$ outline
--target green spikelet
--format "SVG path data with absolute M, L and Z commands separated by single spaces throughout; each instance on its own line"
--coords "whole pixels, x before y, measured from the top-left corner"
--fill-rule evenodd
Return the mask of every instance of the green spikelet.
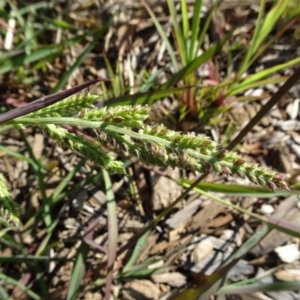
M 52 105 L 35 112 L 26 116 L 35 118 L 40 117 L 38 118 L 45 117 L 52 117 L 65 116 L 65 117 L 77 115 L 79 111 L 86 109 L 90 109 L 95 108 L 93 104 L 99 97 L 95 95 L 92 95 L 88 93 L 82 92 L 82 93 L 74 95 L 56 103 Z
M 13 225 L 19 228 L 21 223 L 19 218 L 20 212 L 20 210 L 18 206 L 12 199 L 6 185 L 4 177 L 0 172 L 0 216 L 4 218 L 8 223 Z
M 70 133 L 65 129 L 52 124 L 48 125 L 44 125 L 43 128 L 46 133 L 56 142 L 63 147 L 68 148 L 81 154 L 95 163 L 100 165 L 109 171 L 113 172 L 114 171 L 120 173 L 124 173 L 124 168 L 122 162 L 116 161 L 109 155 L 102 150 L 99 145 L 89 140 L 84 139 L 84 137 Z

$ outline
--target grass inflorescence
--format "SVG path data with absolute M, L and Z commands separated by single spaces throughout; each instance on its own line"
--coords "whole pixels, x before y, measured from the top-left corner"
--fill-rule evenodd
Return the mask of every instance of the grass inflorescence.
M 289 189 L 283 175 L 258 165 L 248 163 L 240 156 L 236 152 L 228 151 L 206 136 L 193 133 L 185 134 L 171 130 L 163 125 L 157 125 L 151 126 L 144 123 L 148 117 L 149 107 L 140 105 L 108 108 L 97 108 L 91 104 L 99 96 L 83 93 L 78 96 L 72 96 L 67 99 L 32 113 L 26 116 L 26 124 L 22 123 L 25 119 L 21 117 L 12 122 L 16 125 L 35 125 L 39 123 L 44 132 L 54 141 L 63 147 L 79 153 L 96 164 L 111 172 L 125 173 L 122 162 L 101 148 L 101 144 L 95 140 L 86 138 L 70 132 L 60 125 L 65 124 L 78 124 L 82 127 L 93 128 L 98 132 L 98 138 L 104 143 L 109 143 L 114 150 L 138 159 L 149 165 L 165 167 L 167 166 L 184 168 L 184 169 L 206 173 L 213 171 L 227 175 L 236 175 L 242 178 L 247 178 L 253 183 L 267 187 L 273 190 L 280 189 Z M 7 193 L 7 188 L 2 199 L 1 213 L 9 222 L 17 224 L 18 209 Z M 70 114 L 74 117 L 69 118 Z

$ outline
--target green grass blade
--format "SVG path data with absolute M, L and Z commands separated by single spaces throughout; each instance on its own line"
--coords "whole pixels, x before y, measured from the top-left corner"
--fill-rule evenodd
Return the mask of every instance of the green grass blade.
M 2 151 L 8 154 L 13 157 L 17 158 L 17 159 L 28 163 L 32 163 L 32 160 L 29 158 L 19 153 L 8 148 L 1 145 L 0 146 L 0 151 Z
M 25 25 L 24 32 L 25 36 L 25 40 L 30 41 L 30 44 L 27 44 L 25 47 L 25 51 L 28 56 L 31 52 L 32 47 L 36 47 L 38 44 L 36 39 L 36 35 L 33 28 L 32 24 L 30 20 L 30 18 L 29 16 Z
M 148 268 L 149 266 L 158 262 L 159 261 L 161 261 L 161 257 L 151 257 L 146 259 L 143 263 L 133 266 L 126 272 L 122 272 L 122 273 L 118 275 L 118 279 L 123 279 L 138 278 L 152 275 L 153 274 L 162 273 L 167 271 L 171 269 L 171 268 L 167 266 L 163 266 L 158 268 Z
M 59 257 L 41 256 L 37 256 L 31 255 L 25 254 L 27 255 L 10 255 L 0 256 L 0 261 L 1 263 L 10 262 L 17 263 L 15 262 L 24 263 L 50 263 L 51 261 L 66 262 L 70 261 L 70 262 L 75 260 L 73 258 Z
M 271 45 L 275 43 L 280 39 L 287 30 L 291 29 L 292 26 L 296 24 L 295 23 L 299 21 L 300 18 L 299 13 L 291 20 L 289 20 L 283 24 L 279 30 L 270 38 L 261 45 L 250 60 L 248 65 L 252 65 L 267 49 L 270 49 Z
M 118 62 L 116 66 L 116 75 L 115 75 L 113 83 L 112 83 L 114 87 L 115 96 L 121 96 L 123 91 L 124 83 L 123 85 L 122 72 L 120 70 L 121 66 L 122 65 Z
M 21 130 L 21 134 L 27 149 L 29 156 L 31 160 L 31 164 L 36 175 L 39 185 L 43 202 L 43 208 L 44 210 L 43 214 L 45 224 L 48 229 L 51 225 L 52 223 L 51 210 L 51 204 L 46 194 L 46 187 L 45 182 L 44 175 L 42 171 L 42 167 L 39 161 L 34 155 L 32 148 L 28 142 L 24 133 Z
M 254 35 L 251 41 L 249 49 L 246 54 L 245 58 L 242 63 L 237 76 L 239 78 L 249 67 L 253 62 L 253 56 L 257 57 L 256 56 L 259 49 L 268 35 L 275 26 L 275 25 L 286 9 L 289 1 L 287 0 L 279 0 L 275 5 L 268 13 L 263 22 L 263 14 L 265 6 L 265 0 L 262 0 L 256 24 Z
M 205 19 L 205 22 L 200 32 L 200 34 L 198 40 L 198 48 L 202 47 L 204 40 L 205 37 L 210 24 L 211 24 L 211 22 L 213 15 L 216 10 L 218 6 L 221 2 L 223 0 L 218 0 L 218 2 L 217 0 L 211 9 L 210 9 L 208 14 Z M 195 55 L 196 57 L 196 52 Z
M 76 30 L 76 27 L 69 23 L 65 20 L 57 19 L 53 19 L 55 20 L 51 20 L 51 23 L 57 28 L 72 30 Z
M 112 185 L 111 181 L 110 176 L 106 170 L 102 170 L 105 185 L 107 198 L 108 220 L 108 249 L 107 272 L 106 282 L 105 299 L 110 300 L 111 291 L 111 287 L 113 279 L 114 264 L 116 257 L 117 246 L 118 240 L 118 225 L 116 211 L 116 206 L 114 193 L 112 189 Z
M 6 289 L 2 288 L 1 284 L 0 286 L 0 299 L 5 299 L 3 300 L 8 299 L 9 299 L 9 295 L 8 294 L 5 290 Z
M 56 86 L 49 92 L 52 93 L 56 92 L 65 86 L 73 72 L 74 72 L 84 60 L 87 56 L 92 50 L 99 41 L 100 38 L 103 34 L 103 30 L 101 29 L 97 32 L 96 32 L 94 36 L 92 41 L 88 44 L 81 54 L 79 55 L 74 63 L 67 72 L 65 72 L 58 82 Z
M 37 10 L 44 9 L 51 9 L 54 7 L 55 3 L 47 1 L 41 1 L 39 2 L 33 3 L 25 6 L 21 8 L 22 7 L 18 7 L 18 8 L 14 6 L 14 10 L 17 10 L 19 15 L 21 16 L 25 14 L 29 14 L 31 13 L 36 14 L 38 13 Z M 10 5 L 12 5 L 11 3 L 13 2 L 9 1 Z
M 236 95 L 240 93 L 242 93 L 250 89 L 254 88 L 261 87 L 265 86 L 269 84 L 276 84 L 281 83 L 286 81 L 288 77 L 286 76 L 282 76 L 278 77 L 268 77 L 267 79 L 255 81 L 252 82 L 247 84 L 243 84 L 243 82 L 241 82 L 241 86 L 238 88 L 234 89 L 234 93 L 230 95 Z M 238 99 L 247 99 L 247 98 L 251 99 L 251 97 L 245 96 L 240 96 L 235 98 L 238 102 Z M 261 96 L 259 96 L 258 99 L 261 99 Z
M 73 270 L 68 290 L 67 296 L 66 300 L 74 300 L 78 299 L 78 294 L 83 278 L 85 274 L 85 266 L 88 250 L 88 246 L 84 243 L 82 243 L 79 249 L 78 249 L 76 261 Z
M 106 54 L 104 53 L 103 52 L 103 57 L 107 70 L 109 77 L 111 80 L 112 88 L 114 97 L 120 97 L 122 92 L 121 89 L 121 75 L 119 71 L 120 69 L 120 65 L 119 61 L 117 61 L 116 72 L 114 72 L 114 71 L 109 60 L 108 59 Z
M 149 91 L 153 86 L 157 78 L 164 72 L 165 72 L 165 68 L 160 68 L 146 80 L 140 88 L 139 91 L 139 93 L 145 93 Z
M 196 186 L 200 188 L 200 189 L 206 192 L 224 193 L 234 195 L 253 197 L 268 198 L 278 196 L 287 196 L 296 194 L 300 195 L 300 191 L 278 191 L 274 192 L 266 188 L 261 187 L 257 186 L 239 185 L 231 184 L 229 185 L 213 183 L 206 182 L 202 182 Z M 191 180 L 181 179 L 176 181 L 177 183 L 184 186 L 188 186 L 192 184 Z
M 165 32 L 164 28 L 163 28 L 154 14 L 145 0 L 141 0 L 141 1 L 147 10 L 150 16 L 151 17 L 156 28 L 163 41 L 170 56 L 170 58 L 175 69 L 175 71 L 179 70 L 179 67 L 177 61 L 176 56 L 174 52 L 173 48 Z
M 125 273 L 129 271 L 130 269 L 134 264 L 138 258 L 139 255 L 143 247 L 146 243 L 146 241 L 150 233 L 150 230 L 149 230 L 143 234 L 139 239 L 134 248 L 133 253 L 132 253 L 130 258 L 125 266 L 122 271 L 122 273 Z
M 174 2 L 174 0 L 167 0 L 168 5 L 170 14 L 171 15 L 172 23 L 175 35 L 175 39 L 177 43 L 178 51 L 180 55 L 182 65 L 185 66 L 187 62 L 187 57 L 186 50 L 187 52 L 186 46 L 186 42 L 184 39 L 184 37 L 179 25 L 179 17 L 177 14 Z M 188 22 L 187 18 L 186 3 L 185 5 L 181 7 L 182 11 L 182 17 L 186 19 L 184 20 L 183 18 L 183 25 L 187 22 Z M 187 34 L 189 33 L 184 33 Z
M 192 61 L 195 58 L 199 45 L 197 45 L 198 40 L 198 36 L 200 28 L 201 13 L 202 3 L 203 1 L 201 0 L 197 0 L 199 1 L 195 1 L 194 8 L 192 23 L 191 29 L 191 33 L 190 44 L 188 48 L 189 49 L 188 54 L 188 62 Z
M 238 72 L 237 74 L 237 78 L 240 78 L 243 74 L 248 68 L 249 66 L 249 62 L 254 52 L 253 50 L 257 40 L 260 33 L 261 25 L 263 17 L 265 6 L 265 0 L 261 0 L 260 5 L 259 13 L 257 18 L 256 23 L 254 34 L 252 39 L 251 40 L 248 50 L 242 62 Z
M 15 68 L 34 62 L 36 62 L 43 59 L 47 59 L 47 57 L 52 56 L 55 54 L 57 56 L 62 53 L 63 47 L 59 46 L 55 45 L 57 46 L 46 47 L 42 49 L 37 50 L 30 54 L 29 55 L 25 54 L 3 61 L 0 64 L 0 74 L 3 74 L 8 72 Z
M 24 18 L 23 17 L 24 12 L 20 11 L 18 8 L 12 1 L 8 0 L 7 2 L 9 5 L 11 10 L 10 17 L 16 18 L 21 27 L 25 27 L 26 22 Z
M 226 286 L 220 288 L 220 290 L 216 292 L 216 295 L 241 294 L 260 292 L 291 291 L 295 291 L 299 290 L 300 285 L 300 281 L 292 281 L 290 282 L 284 282 L 264 283 L 260 283 L 246 284 L 243 286 L 243 282 L 239 282 L 239 285 L 235 284 L 226 285 Z
M 66 196 L 67 195 L 61 195 L 62 191 L 67 187 L 67 185 L 72 179 L 75 175 L 80 169 L 84 163 L 86 159 L 82 159 L 73 169 L 73 170 L 69 172 L 67 176 L 61 180 L 59 184 L 56 188 L 52 195 L 49 199 L 49 201 L 52 205 L 54 204 Z M 52 222 L 47 231 L 47 234 L 40 244 L 36 252 L 36 255 L 40 255 L 46 252 L 47 251 L 47 247 L 54 231 L 54 230 L 59 223 L 62 214 L 59 212 L 56 217 Z M 84 187 L 81 185 L 77 185 L 73 191 L 74 195 L 80 189 Z M 84 182 L 80 183 L 84 185 Z M 69 198 L 73 199 L 73 196 Z M 28 223 L 27 226 L 29 225 Z
M 190 74 L 198 69 L 200 65 L 201 65 L 206 62 L 210 59 L 214 57 L 217 53 L 221 51 L 226 41 L 230 38 L 231 34 L 232 33 L 229 33 L 221 40 L 217 42 L 201 55 L 193 60 L 171 77 L 162 87 L 164 89 L 173 86 Z
M 126 95 L 119 97 L 105 100 L 104 105 L 109 107 L 111 106 L 122 105 L 122 106 L 139 104 L 146 105 L 150 105 L 152 104 L 157 100 L 183 91 L 187 88 L 183 87 L 185 88 L 172 88 L 168 89 L 168 88 L 164 89 L 162 88 L 156 91 L 143 93 L 138 93 L 131 95 Z
M 275 25 L 280 18 L 283 14 L 289 2 L 289 0 L 279 0 L 275 5 L 268 13 L 261 27 L 259 22 L 256 27 L 260 27 L 257 34 L 253 40 L 253 44 L 251 56 L 256 52 L 263 42 L 264 40 L 275 26 Z
M 270 227 L 272 226 L 278 230 L 285 233 L 298 238 L 300 237 L 300 226 L 296 225 L 295 226 L 291 226 L 287 221 L 280 223 L 277 222 L 278 220 L 276 216 L 266 217 L 253 213 L 233 204 L 230 202 L 213 195 L 206 192 L 197 187 L 195 190 L 202 195 L 203 195 L 223 205 L 231 208 L 241 213 L 249 216 L 269 225 Z M 191 185 L 183 185 L 188 188 Z M 287 226 L 283 225 L 281 224 L 286 224 Z
M 17 288 L 21 290 L 30 297 L 30 299 L 36 300 L 40 300 L 42 299 L 41 297 L 26 286 L 25 286 L 20 282 L 2 273 L 0 273 L 0 280 L 6 283 L 17 287 Z
M 183 40 L 185 44 L 185 48 L 187 52 L 188 47 L 187 46 L 189 38 L 189 30 L 190 32 L 189 23 L 188 13 L 187 4 L 185 0 L 181 0 L 181 6 L 182 20 L 182 24 Z
M 228 91 L 228 95 L 233 95 L 241 92 L 252 86 L 250 85 L 254 83 L 275 73 L 280 71 L 286 68 L 291 67 L 300 62 L 300 57 L 298 57 L 285 63 L 279 64 L 275 66 L 261 71 L 251 75 L 246 78 L 246 79 L 239 83 L 237 87 L 234 87 Z

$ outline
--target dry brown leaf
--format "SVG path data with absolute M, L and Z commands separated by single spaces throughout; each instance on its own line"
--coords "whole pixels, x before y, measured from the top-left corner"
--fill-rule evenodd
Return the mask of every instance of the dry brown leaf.
M 159 299 L 160 293 L 160 291 L 158 287 L 150 281 L 148 280 L 133 280 L 131 281 L 126 283 L 123 288 L 122 293 L 124 298 L 122 299 L 135 300 L 152 300 Z
M 185 284 L 187 280 L 185 276 L 182 274 L 178 272 L 173 272 L 169 273 L 155 274 L 151 276 L 152 280 L 156 283 L 165 283 L 173 287 L 180 287 Z
M 300 270 L 298 269 L 289 269 L 285 270 L 281 270 L 275 273 L 274 275 L 276 278 L 277 279 L 281 281 L 300 281 Z

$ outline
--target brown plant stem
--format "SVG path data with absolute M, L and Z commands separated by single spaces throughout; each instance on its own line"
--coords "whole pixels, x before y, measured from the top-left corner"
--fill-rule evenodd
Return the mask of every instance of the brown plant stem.
M 62 91 L 46 96 L 44 96 L 26 105 L 17 108 L 7 112 L 0 115 L 0 124 L 11 120 L 28 114 L 49 106 L 74 94 L 88 87 L 93 84 L 105 79 L 99 78 L 92 80 L 79 85 L 77 85 L 69 89 Z

